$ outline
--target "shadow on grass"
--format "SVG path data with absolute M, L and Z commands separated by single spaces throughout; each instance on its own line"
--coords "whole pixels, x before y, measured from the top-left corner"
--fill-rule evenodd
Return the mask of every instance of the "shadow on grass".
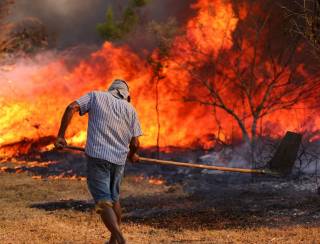
M 50 202 L 39 203 L 31 204 L 30 206 L 31 208 L 35 208 L 47 211 L 66 210 L 74 210 L 82 212 L 87 212 L 94 208 L 94 204 L 91 202 L 87 201 L 75 200 L 71 199 L 69 200 L 65 200 Z
M 320 225 L 320 202 L 319 198 L 307 199 L 300 199 L 288 197 L 280 199 L 278 194 L 272 195 L 254 194 L 249 192 L 235 198 L 218 198 L 220 199 L 175 196 L 163 194 L 134 197 L 130 196 L 122 199 L 122 204 L 124 211 L 123 222 L 147 225 L 156 228 L 162 228 L 176 231 L 188 229 L 192 230 L 203 229 L 214 229 L 218 230 L 227 229 L 236 229 L 264 227 L 277 228 L 284 226 L 302 225 L 307 226 L 316 225 Z M 33 204 L 29 207 L 41 209 L 48 211 L 67 210 L 71 210 L 87 212 L 93 209 L 93 202 L 74 200 L 65 200 L 61 201 Z

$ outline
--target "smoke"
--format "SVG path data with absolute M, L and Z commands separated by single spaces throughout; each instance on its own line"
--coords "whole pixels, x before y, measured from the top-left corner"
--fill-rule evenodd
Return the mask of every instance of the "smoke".
M 55 43 L 56 47 L 61 48 L 81 44 L 95 44 L 100 45 L 103 41 L 99 36 L 96 30 L 97 23 L 104 21 L 106 11 L 108 6 L 112 6 L 116 16 L 127 6 L 128 0 L 92 0 L 88 1 L 70 0 L 33 0 L 31 5 L 30 0 L 16 0 L 16 3 L 12 10 L 10 21 L 19 21 L 30 17 L 39 19 L 47 29 L 51 38 L 51 43 Z M 195 2 L 191 0 L 176 2 L 173 5 L 171 0 L 153 0 L 142 10 L 141 14 L 144 24 L 150 20 L 163 21 L 172 16 L 177 18 L 179 22 L 184 21 L 190 12 L 190 3 Z
M 55 38 L 57 47 L 65 47 L 80 43 L 97 43 L 100 41 L 98 35 L 95 30 L 95 26 L 99 20 L 103 20 L 105 11 L 110 1 L 93 0 L 89 1 L 65 0 L 33 0 L 31 5 L 29 0 L 18 0 L 12 10 L 11 20 L 16 21 L 20 21 L 28 17 L 38 18 L 44 25 L 47 29 L 51 37 L 51 43 Z

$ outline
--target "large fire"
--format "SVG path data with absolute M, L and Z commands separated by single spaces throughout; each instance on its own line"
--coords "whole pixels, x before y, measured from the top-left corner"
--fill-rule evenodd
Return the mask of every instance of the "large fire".
M 105 90 L 114 78 L 123 78 L 128 81 L 131 89 L 133 103 L 137 110 L 142 124 L 144 135 L 141 139 L 143 147 L 156 145 L 158 131 L 155 107 L 155 86 L 152 82 L 152 70 L 148 62 L 132 51 L 126 46 L 116 46 L 107 41 L 100 50 L 93 53 L 74 67 L 70 66 L 62 54 L 56 53 L 44 53 L 31 60 L 18 60 L 14 64 L 0 67 L 0 80 L 1 84 L 0 97 L 0 145 L 2 157 L 15 155 L 22 142 L 32 144 L 44 138 L 48 138 L 41 146 L 45 149 L 52 147 L 52 139 L 57 133 L 60 124 L 60 120 L 66 106 L 75 99 L 92 90 Z M 218 49 L 230 50 L 234 44 L 232 36 L 240 20 L 248 14 L 244 5 L 237 16 L 230 2 L 222 0 L 199 0 L 191 7 L 197 12 L 185 23 L 185 33 L 175 38 L 169 57 L 165 60 L 164 79 L 160 80 L 159 87 L 159 108 L 161 129 L 160 134 L 160 147 L 173 146 L 189 147 L 196 144 L 208 148 L 214 144 L 207 135 L 214 135 L 223 140 L 227 140 L 235 133 L 239 135 L 237 126 L 228 115 L 219 112 L 220 120 L 224 122 L 224 129 L 222 134 L 214 120 L 211 108 L 184 102 L 175 89 L 188 90 L 192 78 L 189 73 L 184 70 L 182 65 L 188 60 L 201 63 L 201 54 L 195 55 L 190 51 L 196 47 L 204 53 L 212 52 L 215 59 Z M 310 112 L 303 110 L 303 113 L 281 111 L 266 118 L 263 123 L 278 126 L 269 134 L 275 136 L 287 130 L 293 130 L 314 129 L 320 123 L 319 118 L 314 118 L 313 124 L 304 125 L 304 119 Z M 72 122 L 67 134 L 69 142 L 76 145 L 84 145 L 86 136 L 86 118 L 80 118 L 76 116 Z M 233 91 L 228 91 L 231 98 Z

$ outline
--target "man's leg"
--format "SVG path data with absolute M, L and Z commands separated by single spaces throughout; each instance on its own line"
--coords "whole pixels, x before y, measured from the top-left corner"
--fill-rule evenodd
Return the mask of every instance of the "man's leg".
M 117 244 L 116 238 L 111 234 L 109 241 L 107 244 Z
M 114 201 L 113 208 L 113 209 L 117 217 L 118 224 L 119 226 L 121 225 L 122 211 L 120 203 L 120 201 L 116 201 L 115 203 Z
M 121 234 L 120 224 L 121 226 L 121 216 L 122 212 L 120 203 L 119 201 L 120 185 L 123 174 L 124 169 L 124 165 L 120 166 L 119 165 L 111 164 L 111 169 L 110 174 L 111 172 L 110 183 L 110 188 L 113 201 L 112 209 L 115 215 L 116 215 L 116 220 Z M 110 238 L 109 243 L 117 243 L 112 241 L 117 238 L 117 237 L 112 233 Z
M 122 212 L 120 203 L 119 199 L 120 191 L 120 185 L 123 175 L 124 169 L 124 165 L 112 165 L 111 175 L 110 179 L 111 178 L 110 186 L 113 202 L 113 209 L 115 213 L 117 218 L 117 222 L 120 229 L 121 222 L 121 218 Z M 113 236 L 111 236 L 110 240 L 110 244 L 113 239 Z
M 121 219 L 122 211 L 120 203 L 120 201 L 115 201 L 113 205 L 113 209 L 115 213 L 117 218 L 117 222 L 120 229 L 121 231 L 120 225 L 121 227 Z M 109 241 L 109 244 L 111 244 L 116 243 L 116 239 L 112 233 Z
M 117 216 L 112 207 L 113 207 L 112 200 L 108 198 L 112 195 L 110 187 L 111 183 L 111 166 L 110 164 L 100 160 L 88 157 L 87 172 L 87 181 L 89 190 L 95 200 L 96 204 L 96 210 L 100 215 L 104 224 L 111 233 L 111 237 L 110 244 L 121 244 L 125 243 L 123 236 L 119 227 L 118 222 Z
M 117 244 L 115 243 L 121 244 L 125 244 L 126 242 L 120 229 L 117 216 L 115 212 L 111 206 L 107 206 L 102 209 L 101 208 L 100 214 L 103 221 L 105 225 L 111 233 L 111 237 L 109 243 L 112 244 Z

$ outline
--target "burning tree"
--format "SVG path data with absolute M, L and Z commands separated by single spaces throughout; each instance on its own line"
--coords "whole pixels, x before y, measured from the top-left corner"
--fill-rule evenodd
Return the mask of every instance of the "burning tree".
M 291 110 L 296 104 L 301 104 L 314 95 L 320 84 L 319 80 L 314 80 L 305 77 L 306 70 L 303 65 L 299 62 L 298 55 L 301 50 L 299 40 L 289 40 L 289 36 L 283 35 L 281 21 L 277 21 L 279 14 L 268 3 L 264 7 L 253 5 L 244 12 L 237 12 L 237 27 L 231 36 L 229 32 L 235 26 L 233 17 L 229 18 L 224 35 L 220 42 L 214 45 L 199 42 L 197 37 L 207 38 L 208 30 L 201 23 L 193 26 L 200 35 L 196 36 L 187 32 L 183 39 L 183 45 L 179 44 L 174 49 L 174 54 L 180 57 L 177 69 L 187 73 L 191 80 L 190 84 L 184 92 L 184 100 L 188 102 L 194 102 L 211 107 L 220 124 L 224 122 L 218 119 L 221 112 L 230 116 L 236 123 L 240 129 L 245 142 L 251 145 L 253 150 L 258 132 L 258 124 L 264 118 L 279 110 Z M 214 40 L 212 36 L 206 40 Z M 255 14 L 248 14 L 254 12 Z
M 159 104 L 159 85 L 160 81 L 164 79 L 165 75 L 163 71 L 165 62 L 169 55 L 172 44 L 174 38 L 178 32 L 177 24 L 175 19 L 171 18 L 165 23 L 158 23 L 154 21 L 150 22 L 149 28 L 150 32 L 154 35 L 157 45 L 157 51 L 151 54 L 148 58 L 148 62 L 152 68 L 152 72 L 151 83 L 155 84 L 155 95 L 156 105 L 155 105 L 157 121 L 157 153 L 158 159 L 160 152 L 160 140 L 161 128 Z
M 82 95 L 90 89 L 105 89 L 106 83 L 118 75 L 129 80 L 133 99 L 139 113 L 146 135 L 142 138 L 144 146 L 161 146 L 194 147 L 198 145 L 209 150 L 214 145 L 216 137 L 227 144 L 236 132 L 238 137 L 242 134 L 245 141 L 252 145 L 263 126 L 268 129 L 277 123 L 278 127 L 267 132 L 272 139 L 287 129 L 301 128 L 301 130 L 313 130 L 319 128 L 320 121 L 316 116 L 305 125 L 301 125 L 307 116 L 312 116 L 314 111 L 306 109 L 304 113 L 298 113 L 294 120 L 286 116 L 281 110 L 289 110 L 311 98 L 318 89 L 318 81 L 311 78 L 308 73 L 310 66 L 304 66 L 306 59 L 299 59 L 304 52 L 297 39 L 291 40 L 283 33 L 281 14 L 242 1 L 243 7 L 224 0 L 198 0 L 191 6 L 193 13 L 180 28 L 183 32 L 173 37 L 167 35 L 172 29 L 172 25 L 157 31 L 159 38 L 157 43 L 159 47 L 150 54 L 151 60 L 147 61 L 127 46 L 117 45 L 107 42 L 103 46 L 71 70 L 64 60 L 65 55 L 55 57 L 48 63 L 32 64 L 32 72 L 19 63 L 12 71 L 7 71 L 8 67 L 3 68 L 3 87 L 2 92 L 3 102 L 0 146 L 19 142 L 26 138 L 36 140 L 41 136 L 55 135 L 59 123 L 57 113 L 70 100 Z M 70 130 L 69 139 L 77 145 L 83 145 L 86 136 L 83 121 L 74 121 L 74 127 Z M 38 108 L 46 108 L 46 117 Z M 37 126 L 33 126 L 27 121 L 37 121 Z M 196 103 L 191 105 L 182 100 Z M 11 91 L 12 86 L 15 90 L 14 96 Z M 184 91 L 182 97 L 177 91 Z M 17 111 L 24 116 L 16 116 Z M 27 85 L 33 89 L 24 89 Z M 10 87 L 6 81 L 10 81 Z

